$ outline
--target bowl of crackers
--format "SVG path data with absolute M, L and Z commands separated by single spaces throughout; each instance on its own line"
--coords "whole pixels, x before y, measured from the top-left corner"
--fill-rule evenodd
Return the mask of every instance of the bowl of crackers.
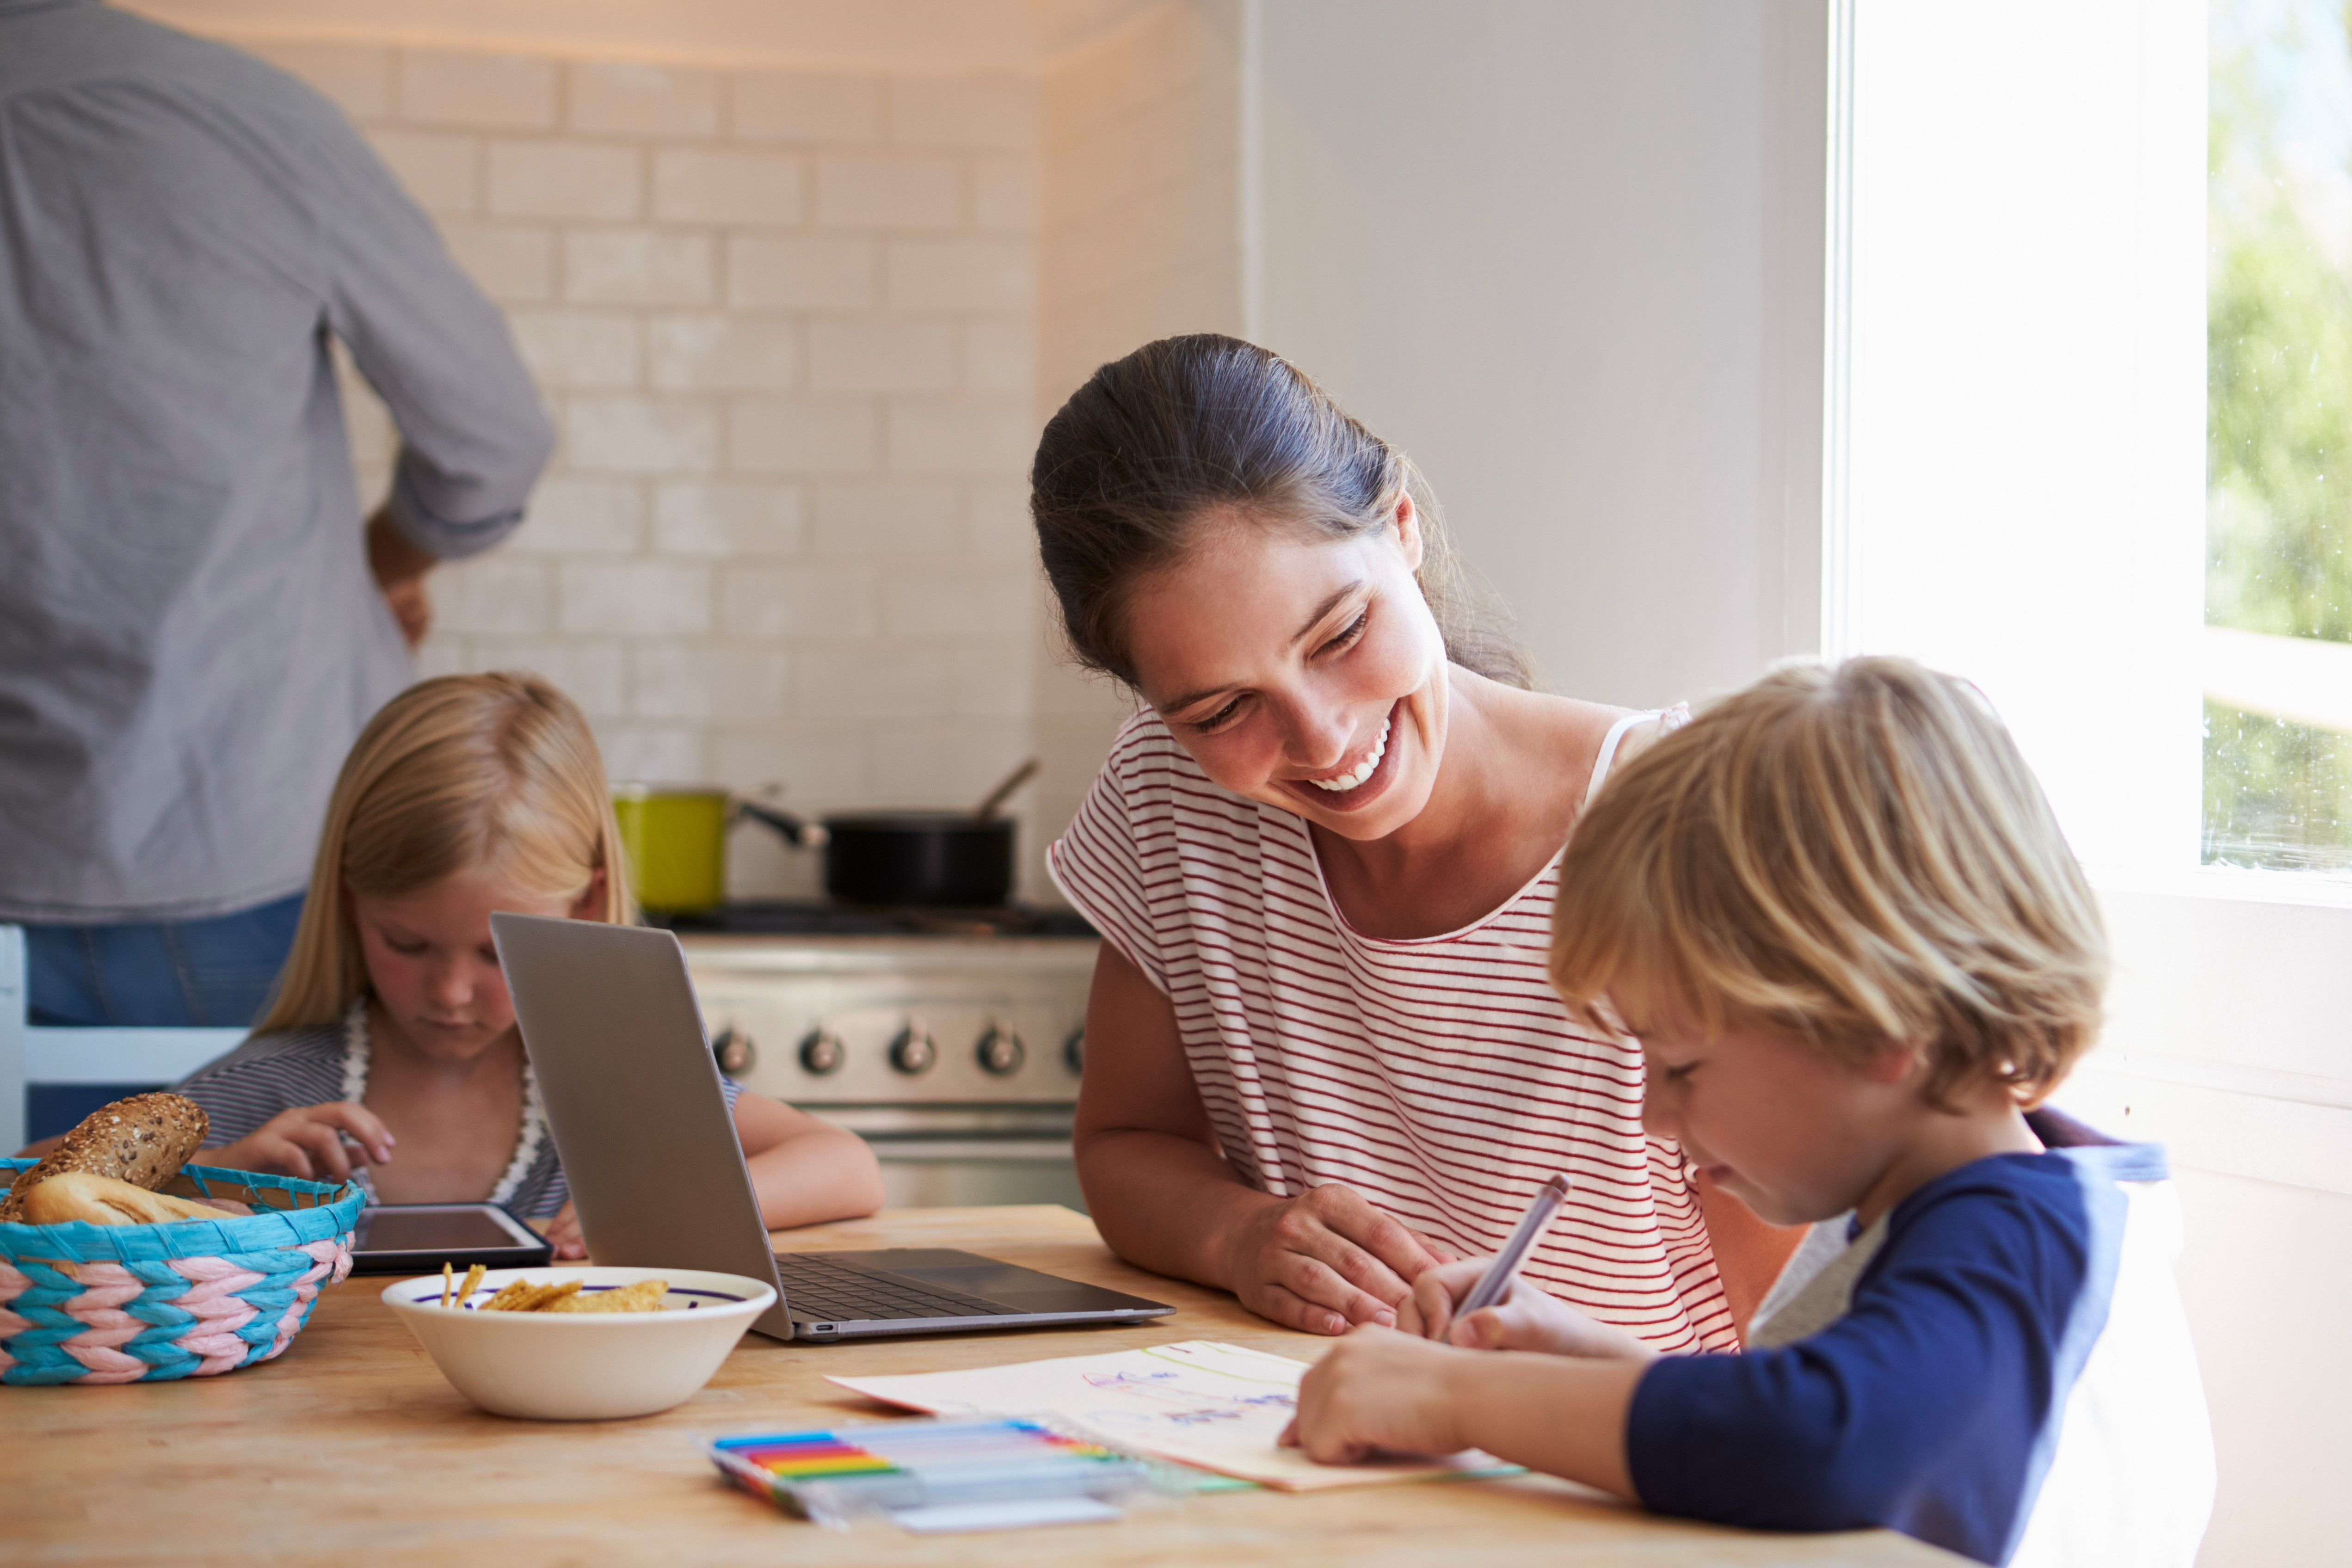
M 405 1280 L 385 1288 L 381 1299 L 402 1320 L 455 1388 L 481 1408 L 499 1416 L 542 1420 L 614 1419 L 647 1415 L 674 1407 L 703 1387 L 753 1322 L 777 1298 L 772 1285 L 745 1277 L 699 1270 L 595 1266 L 488 1270 L 477 1267 Z

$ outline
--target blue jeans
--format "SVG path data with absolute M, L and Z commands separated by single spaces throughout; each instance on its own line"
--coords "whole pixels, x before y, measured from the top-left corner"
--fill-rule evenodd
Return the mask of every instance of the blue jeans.
M 246 1027 L 255 1022 L 266 1005 L 290 946 L 305 898 L 299 894 L 270 904 L 208 919 L 143 924 L 26 926 L 29 977 L 29 1022 L 37 1026 Z

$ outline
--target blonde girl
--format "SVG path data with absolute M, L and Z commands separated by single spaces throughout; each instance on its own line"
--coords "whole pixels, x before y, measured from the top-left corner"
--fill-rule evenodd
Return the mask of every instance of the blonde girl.
M 562 1257 L 585 1254 L 489 934 L 493 910 L 622 923 L 631 909 L 604 770 L 581 710 L 553 686 L 526 674 L 444 676 L 413 686 L 377 713 L 352 748 L 331 797 L 299 926 L 269 1010 L 251 1038 L 178 1086 L 211 1116 L 214 1142 L 205 1163 L 323 1180 L 359 1179 L 381 1203 L 494 1200 L 528 1218 L 555 1217 L 549 1233 Z M 729 1082 L 726 1091 L 767 1223 L 775 1228 L 873 1212 L 882 1197 L 873 1155 L 855 1134 Z

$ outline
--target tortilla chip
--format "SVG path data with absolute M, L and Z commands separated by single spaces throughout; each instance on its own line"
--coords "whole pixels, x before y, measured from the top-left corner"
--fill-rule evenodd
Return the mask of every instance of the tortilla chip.
M 462 1285 L 456 1292 L 456 1301 L 461 1306 L 469 1301 L 478 1287 L 487 1270 L 485 1266 L 478 1262 L 470 1266 L 466 1275 Z
M 545 1311 L 562 1312 L 646 1312 L 663 1311 L 668 1288 L 667 1281 L 653 1279 L 636 1281 L 628 1285 L 595 1292 L 576 1294 L 550 1305 Z
M 544 1310 L 549 1304 L 577 1293 L 582 1289 L 582 1280 L 574 1278 L 559 1283 L 535 1284 L 520 1280 L 511 1281 L 480 1310 L 487 1311 L 517 1312 L 533 1312 Z

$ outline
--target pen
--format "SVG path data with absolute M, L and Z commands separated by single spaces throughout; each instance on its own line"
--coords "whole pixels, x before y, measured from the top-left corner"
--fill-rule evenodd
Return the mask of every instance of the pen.
M 1504 1296 L 1525 1258 L 1565 1199 L 1571 1183 L 1567 1176 L 1556 1173 L 1547 1180 L 1510 1236 L 1455 1312 L 1456 1319 L 1496 1303 Z

